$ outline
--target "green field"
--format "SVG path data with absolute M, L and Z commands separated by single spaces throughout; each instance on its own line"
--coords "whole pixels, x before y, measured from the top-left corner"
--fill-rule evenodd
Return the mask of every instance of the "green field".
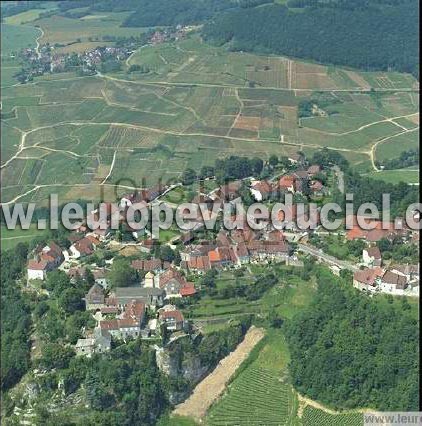
M 225 394 L 220 401 L 213 405 L 209 411 L 206 421 L 206 425 L 214 426 L 225 425 L 273 425 L 292 424 L 295 418 L 297 406 L 297 401 L 292 388 L 287 379 L 286 371 L 288 360 L 288 352 L 283 335 L 279 332 L 270 332 L 263 347 L 257 355 L 252 352 L 252 357 L 257 356 L 254 360 L 242 370 L 228 387 Z
M 402 152 L 411 149 L 417 149 L 419 145 L 419 130 L 415 128 L 415 130 L 410 132 L 401 134 L 391 138 L 377 145 L 375 152 L 376 159 L 381 161 L 399 157 Z
M 280 274 L 280 282 L 266 293 L 261 299 L 253 301 L 249 301 L 245 298 L 238 297 L 228 298 L 216 298 L 205 294 L 196 304 L 189 306 L 186 310 L 186 315 L 194 319 L 198 320 L 206 318 L 228 318 L 253 313 L 266 316 L 270 310 L 273 310 L 283 317 L 287 318 L 291 318 L 296 311 L 309 303 L 315 290 L 315 285 L 313 281 L 304 281 L 296 275 L 284 275 L 284 271 L 289 270 L 285 265 L 273 265 L 267 267 L 251 265 L 251 272 L 245 271 L 242 277 L 236 278 L 231 271 L 224 271 L 219 274 L 216 279 L 216 288 L 220 291 L 227 287 L 233 286 L 238 282 L 242 284 L 252 285 L 256 276 L 262 273 L 271 271 Z
M 103 36 L 122 36 L 126 37 L 133 36 L 139 36 L 146 29 L 132 28 L 124 28 L 120 26 L 124 19 L 128 16 L 128 12 L 123 12 L 115 13 L 108 12 L 90 16 L 90 19 L 74 19 L 56 15 L 46 18 L 42 18 L 32 22 L 40 27 L 44 30 L 44 35 L 41 40 L 41 43 L 58 43 L 64 45 L 77 42 L 76 44 L 71 45 L 70 50 L 66 46 L 59 49 L 58 52 L 73 51 L 80 51 L 98 46 L 98 41 L 101 41 Z
M 363 426 L 363 415 L 359 413 L 341 414 L 330 414 L 318 409 L 308 406 L 304 410 L 302 418 L 302 422 L 303 426 Z
M 354 412 L 348 412 L 340 414 L 332 414 L 299 401 L 295 392 L 289 382 L 287 371 L 289 359 L 289 352 L 282 332 L 277 330 L 269 330 L 263 344 L 258 345 L 239 369 L 234 378 L 227 388 L 223 396 L 209 409 L 205 422 L 206 426 L 265 425 L 320 426 L 360 426 L 363 422 L 362 414 Z
M 31 225 L 28 230 L 24 230 L 20 228 L 16 228 L 15 230 L 8 230 L 5 226 L 1 226 L 0 230 L 1 240 L 1 250 L 7 250 L 15 247 L 18 243 L 23 242 L 29 242 L 38 237 L 45 235 L 46 230 L 40 230 L 35 227 L 35 225 Z
M 419 184 L 420 176 L 419 171 L 413 167 L 409 169 L 388 170 L 384 170 L 379 172 L 372 172 L 369 176 L 375 179 L 382 180 L 392 183 L 396 183 L 401 181 L 406 183 L 413 184 Z
M 36 28 L 31 26 L 13 25 L 5 24 L 1 24 L 1 52 L 2 58 L 9 55 L 13 52 L 17 52 L 21 49 L 29 47 L 35 47 L 36 43 L 36 38 L 41 34 L 40 30 Z

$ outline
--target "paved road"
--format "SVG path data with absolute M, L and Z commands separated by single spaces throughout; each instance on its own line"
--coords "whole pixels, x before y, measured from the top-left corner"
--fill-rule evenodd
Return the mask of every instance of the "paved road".
M 340 260 L 323 252 L 316 248 L 311 246 L 298 243 L 298 249 L 304 253 L 309 254 L 330 265 L 339 267 L 341 269 L 346 269 L 354 272 L 360 269 L 357 266 L 350 262 Z

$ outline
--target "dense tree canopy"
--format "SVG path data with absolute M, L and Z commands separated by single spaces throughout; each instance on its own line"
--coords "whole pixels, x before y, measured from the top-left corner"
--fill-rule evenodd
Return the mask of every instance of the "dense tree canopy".
M 15 280 L 21 276 L 26 260 L 28 248 L 26 244 L 19 243 L 14 250 L 2 251 L 1 260 L 1 382 L 2 390 L 6 390 L 13 386 L 21 377 L 26 372 L 30 365 L 30 344 L 29 340 L 31 321 L 31 317 L 28 303 L 22 294 Z
M 305 8 L 301 13 L 289 10 L 286 6 L 277 4 L 267 5 L 251 9 L 240 9 L 221 14 L 204 26 L 203 35 L 206 40 L 219 44 L 230 42 L 230 49 L 281 54 L 339 65 L 345 65 L 368 70 L 380 69 L 385 70 L 390 69 L 412 73 L 418 76 L 418 3 L 414 0 L 409 0 L 402 2 L 391 2 L 389 6 L 354 0 L 354 1 L 329 2 L 333 7 L 326 7 L 326 2 L 312 2 L 314 6 Z
M 290 370 L 293 382 L 297 389 L 311 398 L 336 407 L 368 407 L 384 410 L 416 410 L 418 406 L 418 379 L 419 375 L 418 354 L 418 326 L 415 313 L 405 298 L 388 301 L 384 295 L 374 298 L 365 297 L 326 270 L 318 270 L 318 289 L 315 299 L 307 309 L 295 317 L 288 323 L 286 332 L 291 354 Z
M 108 276 L 113 287 L 122 287 L 129 286 L 133 284 L 137 278 L 136 276 L 136 272 L 130 265 L 129 260 L 125 259 L 118 259 L 113 262 L 113 264 Z

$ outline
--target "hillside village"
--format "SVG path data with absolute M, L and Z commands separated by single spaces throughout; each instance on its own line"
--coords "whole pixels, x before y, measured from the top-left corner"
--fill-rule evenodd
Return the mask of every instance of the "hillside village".
M 193 27 L 178 25 L 174 28 L 158 29 L 153 31 L 149 31 L 136 38 L 134 37 L 116 39 L 112 36 L 106 36 L 102 37 L 103 46 L 99 39 L 91 41 L 98 41 L 98 46 L 80 53 L 73 52 L 63 53 L 57 50 L 63 46 L 58 44 L 52 45 L 48 43 L 32 48 L 28 47 L 12 54 L 11 58 L 19 57 L 22 61 L 22 69 L 15 76 L 21 84 L 32 81 L 36 77 L 49 73 L 51 74 L 77 70 L 79 75 L 93 75 L 100 71 L 104 73 L 120 70 L 122 62 L 129 58 L 132 53 L 141 46 L 150 45 L 154 46 L 165 42 L 182 40 L 188 32 L 192 31 Z M 143 73 L 149 72 L 148 69 L 134 65 L 127 72 L 139 71 Z
M 96 326 L 76 342 L 76 354 L 89 356 L 110 350 L 113 339 L 129 339 L 134 338 L 151 339 L 171 336 L 170 340 L 198 331 L 183 314 L 183 307 L 193 303 L 208 291 L 203 285 L 204 281 L 220 271 L 237 271 L 254 265 L 283 264 L 301 267 L 304 258 L 310 255 L 329 266 L 335 274 L 349 273 L 352 286 L 366 294 L 384 293 L 396 296 L 419 296 L 419 264 L 400 264 L 384 258 L 379 246 L 380 241 L 399 241 L 403 245 L 417 243 L 420 234 L 403 226 L 401 230 L 381 229 L 381 222 L 375 220 L 374 229 L 368 231 L 360 229 L 354 216 L 352 229 L 334 234 L 346 244 L 358 242 L 359 257 L 354 261 L 341 261 L 323 252 L 317 245 L 328 235 L 320 226 L 319 217 L 309 218 L 306 213 L 300 218 L 295 203 L 289 215 L 283 213 L 278 218 L 283 225 L 283 230 L 277 230 L 270 224 L 260 230 L 254 230 L 245 222 L 243 229 L 223 230 L 205 233 L 202 216 L 194 217 L 192 230 L 178 233 L 168 241 L 162 242 L 153 239 L 150 230 L 138 231 L 132 230 L 127 223 L 125 215 L 130 204 L 141 202 L 146 206 L 161 203 L 174 191 L 182 189 L 184 184 L 168 186 L 163 185 L 124 195 L 119 201 L 118 207 L 106 202 L 107 218 L 105 226 L 90 230 L 85 222 L 68 236 L 69 248 L 63 248 L 53 241 L 36 249 L 27 265 L 28 286 L 43 282 L 51 271 L 63 270 L 71 280 L 86 279 L 88 270 L 93 277 L 92 285 L 84 297 L 85 309 L 95 317 Z M 291 194 L 300 200 L 306 192 L 314 201 L 328 195 L 336 183 L 336 174 L 331 168 L 313 164 L 301 164 L 297 158 L 290 158 L 290 171 L 262 180 L 252 177 L 219 185 L 207 193 L 199 193 L 193 197 L 192 203 L 205 203 L 210 210 L 216 202 L 221 210 L 222 202 L 228 202 L 235 206 L 245 185 L 253 201 L 269 203 L 281 195 Z M 115 256 L 120 256 L 126 250 L 131 250 L 130 267 L 136 278 L 132 283 L 114 286 L 109 279 Z M 302 230 L 297 228 L 297 221 L 308 219 L 315 229 Z M 109 254 L 100 267 L 92 257 L 104 250 Z M 111 231 L 110 224 L 113 219 L 120 221 L 122 231 Z M 99 211 L 89 213 L 99 221 Z
M 264 425 L 329 426 L 358 426 L 384 413 L 416 413 L 420 404 L 419 378 L 420 214 L 418 135 L 420 126 L 417 1 L 260 0 L 61 0 L 1 2 L 1 132 L 2 136 L 1 299 L 1 425 L 260 426 Z

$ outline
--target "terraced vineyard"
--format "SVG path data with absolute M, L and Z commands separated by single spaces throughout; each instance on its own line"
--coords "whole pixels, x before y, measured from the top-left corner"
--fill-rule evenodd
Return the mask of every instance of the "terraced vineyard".
M 363 415 L 359 413 L 341 414 L 330 414 L 321 410 L 308 406 L 304 410 L 302 418 L 302 422 L 303 426 L 363 426 Z
M 249 367 L 229 386 L 228 393 L 221 401 L 210 410 L 206 424 L 210 426 L 237 425 L 287 425 L 291 424 L 295 415 L 294 410 L 294 396 L 289 384 L 284 382 L 271 371 L 254 366 Z

